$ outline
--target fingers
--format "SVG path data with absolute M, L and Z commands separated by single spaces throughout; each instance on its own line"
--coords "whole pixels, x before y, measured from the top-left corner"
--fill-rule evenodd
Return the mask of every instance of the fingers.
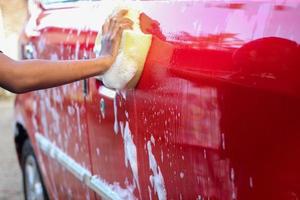
M 121 10 L 107 20 L 106 21 L 102 27 L 101 49 L 101 50 L 100 54 L 103 56 L 107 56 L 111 58 L 113 62 L 117 57 L 120 46 L 122 33 L 123 33 L 123 30 L 128 29 L 132 29 L 133 23 L 134 22 L 124 16 L 127 14 L 127 10 Z
M 117 56 L 121 40 L 121 38 L 123 30 L 128 29 L 132 29 L 133 23 L 133 21 L 127 18 L 125 18 L 126 13 L 127 15 L 127 10 L 121 10 L 106 21 L 102 27 L 102 38 L 101 42 L 102 46 L 102 51 L 101 49 L 102 54 L 107 54 L 115 58 Z
M 117 21 L 121 24 L 130 24 L 132 26 L 133 25 L 133 21 L 127 18 L 123 18 L 119 21 Z
M 108 33 L 109 29 L 109 23 L 107 20 L 102 27 L 102 35 L 106 35 Z
M 110 37 L 113 41 L 116 37 L 121 36 L 121 34 L 123 31 L 123 30 L 127 29 L 131 29 L 133 24 L 133 22 L 131 20 L 127 19 L 122 19 L 121 21 L 116 23 L 112 29 Z
M 124 17 L 128 12 L 128 10 L 124 9 L 123 9 L 119 11 L 113 16 L 117 18 L 121 18 Z
M 112 31 L 110 35 L 110 39 L 113 40 L 116 38 L 117 34 L 121 28 L 120 26 L 115 26 Z
M 114 17 L 110 19 L 108 30 L 110 31 L 114 30 L 116 26 L 118 26 L 131 25 L 132 27 L 133 23 L 130 19 L 126 18 L 118 18 Z
M 129 11 L 124 9 L 117 12 L 117 13 L 112 16 L 107 20 L 106 21 L 102 27 L 102 35 L 105 35 L 110 33 L 111 36 L 114 31 L 115 33 L 116 26 L 121 26 L 127 29 L 127 28 L 131 28 L 129 26 L 133 24 L 131 20 L 127 18 L 124 18 L 124 17 L 128 12 Z
M 109 18 L 109 23 L 108 30 L 113 30 L 113 27 L 115 27 L 117 23 L 121 21 L 128 12 L 128 10 L 123 9 L 119 11 L 115 14 Z
M 114 28 L 116 26 L 117 20 L 115 17 L 111 17 L 108 21 L 109 21 L 108 24 L 109 24 L 108 27 L 108 32 L 111 33 L 111 32 Z

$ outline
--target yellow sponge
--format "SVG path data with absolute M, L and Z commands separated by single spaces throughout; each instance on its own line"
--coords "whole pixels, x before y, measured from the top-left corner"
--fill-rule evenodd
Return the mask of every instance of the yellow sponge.
M 127 30 L 123 31 L 119 52 L 119 53 L 115 62 L 107 72 L 100 77 L 106 87 L 117 89 L 130 88 L 134 88 L 138 82 L 142 73 L 151 43 L 152 39 L 152 35 L 143 33 L 140 28 L 140 22 L 139 20 L 140 12 L 130 9 L 125 17 L 131 19 L 134 23 L 133 30 Z M 101 51 L 101 30 L 97 37 L 94 50 L 96 53 Z

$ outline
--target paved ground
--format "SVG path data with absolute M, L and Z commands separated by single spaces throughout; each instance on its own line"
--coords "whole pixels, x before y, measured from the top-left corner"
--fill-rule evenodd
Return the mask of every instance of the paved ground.
M 13 139 L 13 123 L 12 125 L 13 119 L 13 100 L 0 100 L 0 200 L 22 200 L 24 199 L 23 195 L 22 182 L 21 172 L 18 163 L 15 151 Z

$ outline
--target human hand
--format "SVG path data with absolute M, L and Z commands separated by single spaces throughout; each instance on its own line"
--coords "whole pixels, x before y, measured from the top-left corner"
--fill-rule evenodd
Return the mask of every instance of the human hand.
M 101 50 L 100 55 L 101 57 L 106 59 L 107 66 L 110 67 L 115 61 L 118 54 L 118 52 L 120 45 L 122 34 L 125 29 L 132 29 L 133 22 L 129 19 L 124 17 L 128 11 L 126 10 L 121 10 L 114 15 L 108 18 L 102 28 Z

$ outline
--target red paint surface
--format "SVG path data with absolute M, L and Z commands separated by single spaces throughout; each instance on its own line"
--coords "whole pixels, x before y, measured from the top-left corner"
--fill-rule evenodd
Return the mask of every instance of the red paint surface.
M 237 4 L 233 2 L 158 2 L 147 1 L 132 3 L 139 5 L 144 13 L 141 17 L 141 25 L 144 32 L 153 34 L 153 40 L 142 77 L 137 87 L 132 90 L 124 90 L 117 94 L 118 122 L 128 122 L 137 151 L 139 189 L 134 190 L 135 197 L 143 199 L 158 198 L 149 180 L 152 174 L 149 164 L 149 152 L 146 144 L 151 144 L 153 154 L 163 177 L 168 199 L 296 199 L 300 197 L 300 158 L 300 117 L 299 95 L 300 91 L 300 50 L 299 46 L 300 32 L 298 22 L 300 18 L 300 5 L 296 0 L 280 4 L 272 1 L 243 1 Z M 135 182 L 130 165 L 125 164 L 124 142 L 120 133 L 114 134 L 114 113 L 113 100 L 97 92 L 102 83 L 91 77 L 88 81 L 89 88 L 86 98 L 82 91 L 82 81 L 61 87 L 17 96 L 16 104 L 16 116 L 29 133 L 34 145 L 34 133 L 39 131 L 80 164 L 109 183 L 118 183 L 123 188 Z M 37 58 L 54 59 L 73 59 L 93 56 L 92 50 L 100 22 L 107 17 L 100 14 L 107 5 L 102 2 L 87 2 L 58 9 L 44 10 L 39 15 L 36 26 L 28 24 L 27 29 L 39 32 L 39 37 L 24 31 L 21 38 L 21 45 L 32 43 L 35 48 Z M 54 161 L 47 157 L 35 147 L 46 183 L 48 189 L 52 197 L 67 198 L 72 194 L 74 198 L 83 198 L 89 193 L 91 198 L 98 198 Z M 100 107 L 101 98 L 105 101 L 106 109 L 105 118 L 101 116 Z M 51 108 L 60 115 L 58 123 L 51 113 Z M 76 110 L 73 117 L 68 110 L 68 105 Z M 74 150 L 79 144 L 79 152 Z M 33 124 L 36 118 L 37 129 Z

